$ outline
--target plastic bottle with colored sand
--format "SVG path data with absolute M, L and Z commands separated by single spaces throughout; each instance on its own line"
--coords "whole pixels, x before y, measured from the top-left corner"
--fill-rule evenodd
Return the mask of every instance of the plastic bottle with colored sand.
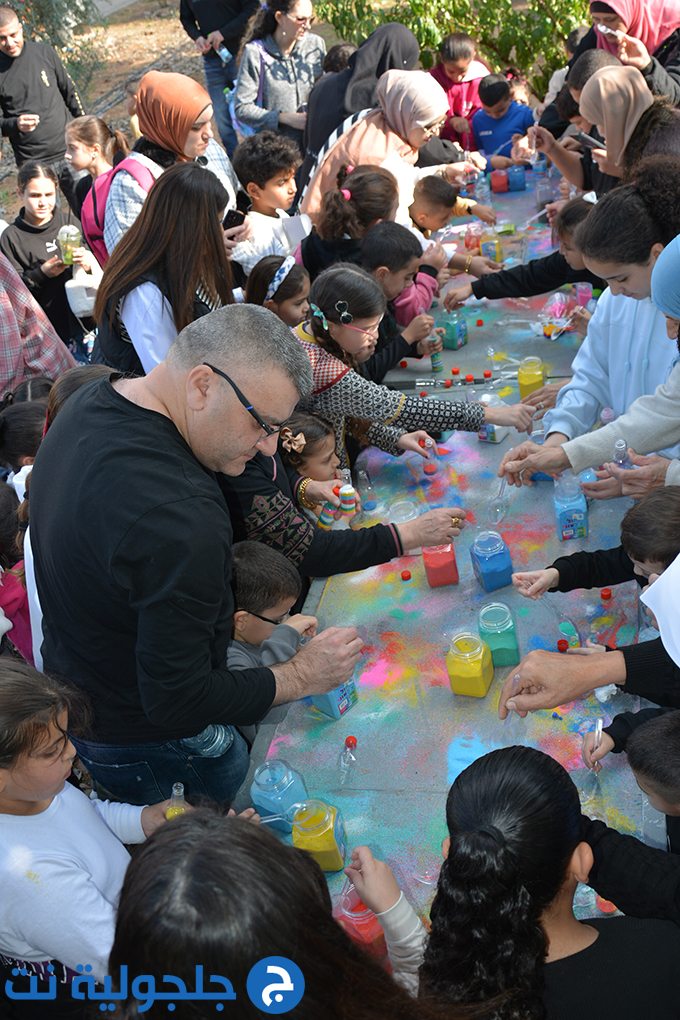
M 509 427 L 499 425 L 485 422 L 481 427 L 478 433 L 478 440 L 485 442 L 500 443 L 509 433 Z M 497 393 L 492 393 L 483 395 L 482 401 L 486 406 L 495 408 L 507 406 Z
M 477 535 L 470 551 L 473 570 L 478 581 L 488 593 L 511 583 L 511 577 L 513 569 L 509 548 L 500 534 L 492 530 L 483 530 Z
M 491 227 L 482 234 L 480 249 L 482 256 L 490 258 L 497 262 L 502 262 L 502 250 L 501 243 L 495 228 Z
M 355 773 L 357 764 L 357 739 L 353 736 L 348 736 L 345 740 L 343 748 L 339 756 L 338 762 L 339 780 L 341 786 L 345 786 Z
M 518 664 L 521 658 L 516 630 L 512 612 L 506 604 L 497 602 L 483 605 L 479 610 L 478 623 L 479 635 L 481 639 L 487 643 L 490 649 L 494 668 L 503 667 Z
M 453 543 L 448 544 L 431 547 L 423 547 L 422 552 L 424 566 L 429 586 L 436 587 L 459 583 L 459 576 Z
M 574 623 L 567 619 L 562 619 L 558 624 L 558 630 L 563 636 L 562 640 L 566 640 L 569 647 L 576 648 L 581 646 L 580 636 Z M 558 641 L 558 648 L 559 650 L 560 641 Z
M 467 344 L 468 338 L 468 333 L 466 320 L 462 309 L 452 309 L 450 312 L 441 314 L 436 321 L 436 325 L 446 330 L 442 336 L 443 346 L 447 349 L 458 350 Z
M 588 521 L 586 499 L 579 482 L 570 471 L 564 471 L 561 477 L 554 479 L 554 493 L 553 498 L 557 522 L 557 534 L 561 541 L 586 537 L 588 533 Z
M 181 783 L 175 783 L 172 788 L 172 792 L 169 805 L 166 810 L 166 819 L 170 820 L 186 813 L 186 807 L 184 795 L 184 785 Z
M 453 635 L 446 662 L 452 690 L 454 694 L 477 697 L 485 697 L 493 678 L 493 662 L 489 646 L 476 634 L 470 631 L 460 631 Z
M 270 759 L 256 769 L 250 791 L 251 799 L 259 814 L 264 817 L 284 813 L 295 804 L 307 800 L 307 790 L 302 776 L 285 761 L 281 759 Z M 288 834 L 292 831 L 292 823 L 282 819 L 271 824 Z
M 545 382 L 545 369 L 542 360 L 536 356 L 528 356 L 521 360 L 517 375 L 520 397 L 523 398 L 543 386 Z
M 338 809 L 320 800 L 308 800 L 304 808 L 297 812 L 292 828 L 292 842 L 295 847 L 309 851 L 323 871 L 336 872 L 343 868 L 346 850 L 346 841 L 342 817 Z
M 364 950 L 381 961 L 387 958 L 387 950 L 384 932 L 375 914 L 362 901 L 356 889 L 350 886 L 349 890 L 342 892 L 333 909 L 333 917 L 337 920 L 341 921 L 348 936 L 362 946 Z
M 630 470 L 634 469 L 627 452 L 627 443 L 625 438 L 620 438 L 615 441 L 614 452 L 612 459 L 615 464 L 620 468 L 626 470 Z
M 311 701 L 315 708 L 334 719 L 339 719 L 349 711 L 359 700 L 354 678 L 353 677 L 337 688 L 325 694 L 311 696 Z

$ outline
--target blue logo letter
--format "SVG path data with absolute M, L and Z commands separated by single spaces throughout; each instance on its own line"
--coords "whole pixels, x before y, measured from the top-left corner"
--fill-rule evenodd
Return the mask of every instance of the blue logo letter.
M 303 975 L 298 966 L 287 958 L 275 956 L 263 959 L 252 968 L 247 979 L 247 991 L 252 1003 L 265 1014 L 283 1014 L 288 1012 L 300 1002 L 304 993 L 305 983 Z

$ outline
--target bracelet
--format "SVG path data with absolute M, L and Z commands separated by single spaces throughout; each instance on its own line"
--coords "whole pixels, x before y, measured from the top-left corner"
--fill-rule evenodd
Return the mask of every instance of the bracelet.
M 306 477 L 301 482 L 298 488 L 297 495 L 298 502 L 304 507 L 313 511 L 317 505 L 316 503 L 312 502 L 305 497 L 305 492 L 308 485 L 312 480 L 310 477 Z
M 474 256 L 473 255 L 469 255 L 466 261 L 464 269 L 464 273 L 468 274 L 471 266 L 472 261 Z

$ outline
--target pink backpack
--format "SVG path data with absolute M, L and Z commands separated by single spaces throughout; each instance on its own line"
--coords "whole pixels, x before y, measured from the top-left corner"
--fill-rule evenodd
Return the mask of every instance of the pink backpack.
M 114 176 L 121 170 L 127 171 L 147 194 L 155 180 L 152 172 L 137 159 L 127 157 L 95 180 L 83 203 L 80 218 L 84 236 L 90 248 L 100 265 L 104 267 L 110 257 L 105 245 L 103 234 L 107 200 Z

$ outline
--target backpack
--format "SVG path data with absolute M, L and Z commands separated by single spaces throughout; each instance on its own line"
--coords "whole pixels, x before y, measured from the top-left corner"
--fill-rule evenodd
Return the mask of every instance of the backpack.
M 101 266 L 105 266 L 109 258 L 103 235 L 107 200 L 114 176 L 121 170 L 127 171 L 147 194 L 155 180 L 152 172 L 137 159 L 126 157 L 117 165 L 98 177 L 94 182 L 83 203 L 80 217 L 83 233 L 93 254 Z

